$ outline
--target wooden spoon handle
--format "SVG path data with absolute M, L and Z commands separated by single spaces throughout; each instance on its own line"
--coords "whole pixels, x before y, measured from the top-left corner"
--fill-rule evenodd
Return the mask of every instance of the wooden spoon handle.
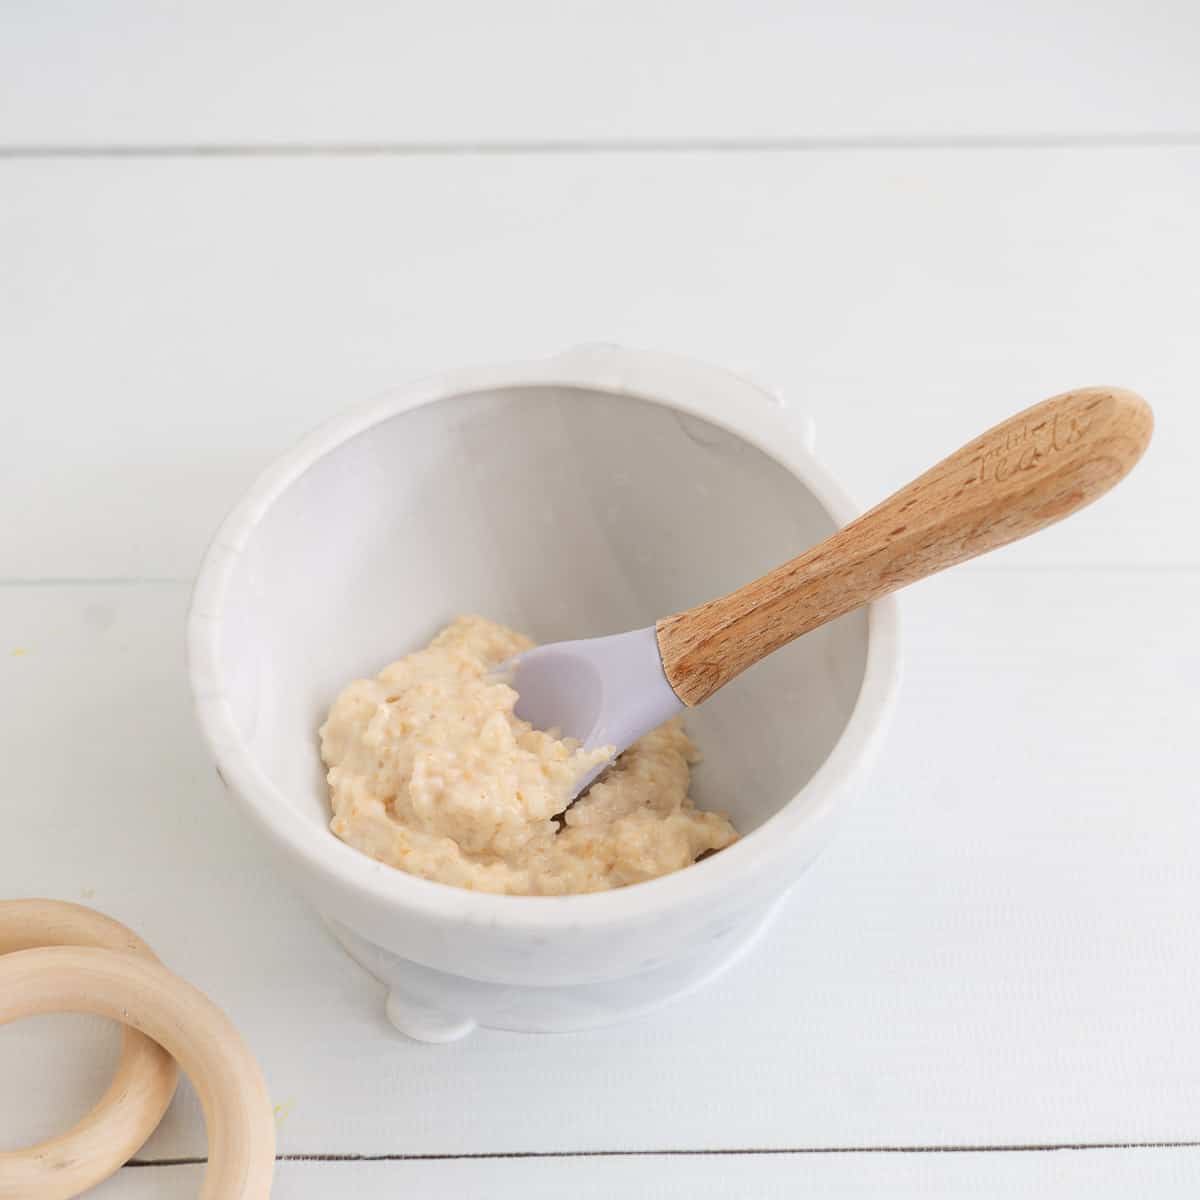
M 1089 388 L 1057 395 L 1007 420 L 971 442 L 822 543 L 736 591 L 657 622 L 657 639 L 666 676 L 679 698 L 690 707 L 701 702 L 748 667 L 806 632 L 921 578 L 1036 532 L 1090 503 L 1115 485 L 1136 463 L 1148 444 L 1154 420 L 1148 404 L 1134 392 L 1113 388 Z

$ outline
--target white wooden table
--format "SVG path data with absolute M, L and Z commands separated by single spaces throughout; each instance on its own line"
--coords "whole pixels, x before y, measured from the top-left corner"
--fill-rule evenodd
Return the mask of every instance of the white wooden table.
M 79 899 L 123 919 L 233 1016 L 260 1060 L 279 1108 L 278 1197 L 1041 1196 L 1195 1197 L 1200 1181 L 1200 536 L 1200 18 L 1191 2 L 850 4 L 469 2 L 152 5 L 29 0 L 0 11 L 0 839 L 0 895 Z M 688 352 L 757 375 L 814 416 L 824 458 L 864 500 L 873 500 L 1008 411 L 1073 385 L 1113 381 L 1145 392 L 1159 416 L 1155 445 L 1128 483 L 1098 506 L 1036 539 L 914 588 L 904 601 L 907 681 L 877 782 L 755 954 L 702 994 L 628 1026 L 560 1038 L 481 1033 L 454 1047 L 417 1046 L 388 1032 L 379 992 L 270 875 L 217 785 L 192 720 L 181 654 L 189 581 L 214 523 L 261 466 L 317 420 L 429 368 L 551 352 L 588 339 Z M 0 1147 L 17 1147 L 64 1127 L 99 1095 L 115 1062 L 117 1037 L 103 1022 L 55 1016 L 0 1031 Z M 94 1193 L 107 1199 L 193 1196 L 202 1173 L 203 1121 L 186 1086 L 137 1162 Z

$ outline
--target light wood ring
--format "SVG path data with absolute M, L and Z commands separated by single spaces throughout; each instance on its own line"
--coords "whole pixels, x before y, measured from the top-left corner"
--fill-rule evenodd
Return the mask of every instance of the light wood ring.
M 252 1055 L 229 1019 L 203 994 L 156 962 L 110 950 L 64 946 L 23 950 L 0 958 L 0 1024 L 39 1013 L 69 1011 L 99 1014 L 134 1027 L 164 1047 L 189 1076 L 201 1102 L 208 1132 L 209 1154 L 200 1200 L 264 1200 L 269 1196 L 274 1163 L 275 1133 L 273 1111 L 263 1077 Z M 37 1190 L 25 1193 L 27 1200 L 41 1200 L 52 1193 Z
M 70 1130 L 22 1150 L 0 1152 L 0 1200 L 65 1200 L 109 1177 L 140 1148 L 159 1123 L 170 1102 L 178 1080 L 178 1065 L 158 1043 L 136 1030 L 125 1027 L 119 1064 L 108 1089 L 86 1116 Z M 44 946 L 90 946 L 156 960 L 149 946 L 121 923 L 83 906 L 58 901 L 34 899 L 0 902 L 0 956 Z

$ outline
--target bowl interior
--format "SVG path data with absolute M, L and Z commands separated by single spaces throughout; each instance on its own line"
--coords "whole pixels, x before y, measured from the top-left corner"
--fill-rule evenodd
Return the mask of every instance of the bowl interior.
M 231 577 L 222 614 L 218 670 L 237 725 L 251 753 L 288 801 L 315 823 L 328 823 L 328 803 L 317 746 L 317 728 L 341 686 L 422 645 L 456 614 L 474 610 L 545 641 L 605 634 L 640 627 L 748 581 L 829 534 L 835 522 L 801 481 L 766 454 L 730 432 L 664 405 L 594 390 L 531 385 L 465 394 L 393 415 L 316 461 L 278 497 L 256 525 Z M 705 757 L 693 776 L 698 803 L 727 811 L 746 834 L 790 801 L 827 756 L 848 721 L 862 681 L 867 643 L 867 618 L 860 611 L 816 631 L 749 671 L 688 717 Z

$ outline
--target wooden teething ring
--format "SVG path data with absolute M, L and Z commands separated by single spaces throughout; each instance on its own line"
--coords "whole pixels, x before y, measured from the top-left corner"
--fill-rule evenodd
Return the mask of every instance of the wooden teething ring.
M 0 1155 L 0 1199 L 65 1200 L 111 1174 L 134 1153 L 157 1124 L 170 1099 L 178 1076 L 173 1057 L 192 1079 L 204 1112 L 209 1138 L 209 1161 L 201 1194 L 203 1200 L 261 1200 L 269 1195 L 274 1158 L 274 1119 L 269 1097 L 260 1070 L 233 1025 L 204 995 L 159 964 L 142 941 L 118 923 L 78 906 L 49 901 L 0 902 L 0 1003 L 0 1025 L 22 1017 L 51 1012 L 85 1012 L 105 1016 L 129 1026 L 119 1071 L 105 1096 L 74 1130 L 29 1149 Z
M 177 1064 L 161 1046 L 135 1029 L 125 1028 L 119 1065 L 104 1096 L 72 1130 L 22 1150 L 0 1153 L 0 1199 L 34 1198 L 69 1198 L 107 1178 L 138 1150 L 160 1121 L 174 1093 L 178 1077 Z M 0 956 L 46 946 L 88 946 L 118 951 L 156 961 L 151 949 L 129 929 L 114 920 L 82 906 L 47 900 L 0 901 Z M 0 1006 L 5 1002 L 4 986 L 0 984 Z

